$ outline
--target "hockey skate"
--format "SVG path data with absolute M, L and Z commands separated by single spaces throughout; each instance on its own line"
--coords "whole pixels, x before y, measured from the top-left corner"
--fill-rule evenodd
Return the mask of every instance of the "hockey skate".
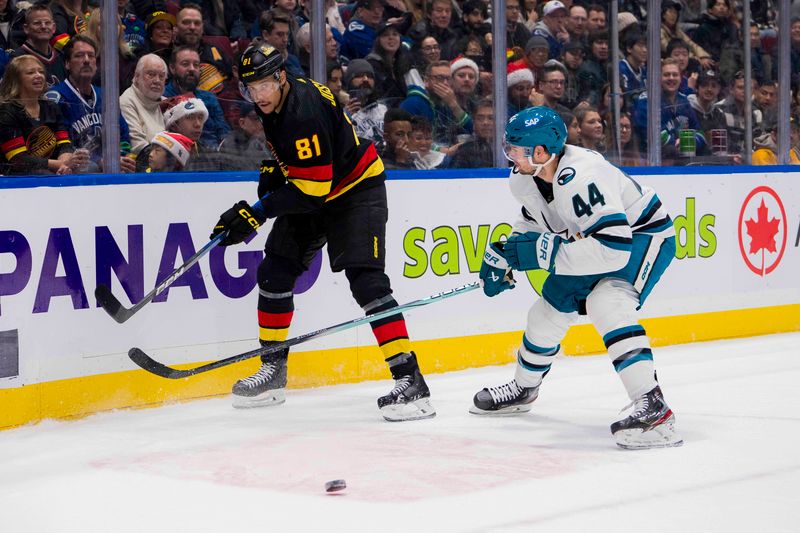
M 283 404 L 285 400 L 285 388 L 287 381 L 287 357 L 277 357 L 264 362 L 256 373 L 235 383 L 232 390 L 233 398 L 232 405 L 236 408 L 249 408 Z
M 632 411 L 628 416 L 612 424 L 611 430 L 617 444 L 624 449 L 641 449 L 671 447 L 683 445 L 683 440 L 675 429 L 675 416 L 664 400 L 660 387 L 657 385 L 654 389 L 638 398 L 632 404 Z
M 384 418 L 389 422 L 406 421 L 430 418 L 435 416 L 436 412 L 430 401 L 430 391 L 419 369 L 415 367 L 413 372 L 405 375 L 395 376 L 395 384 L 393 389 L 386 395 L 377 399 L 378 406 Z
M 538 398 L 539 387 L 520 387 L 514 379 L 509 383 L 496 387 L 485 388 L 474 395 L 473 404 L 469 410 L 472 414 L 483 415 L 511 415 L 529 412 L 532 407 L 532 403 Z

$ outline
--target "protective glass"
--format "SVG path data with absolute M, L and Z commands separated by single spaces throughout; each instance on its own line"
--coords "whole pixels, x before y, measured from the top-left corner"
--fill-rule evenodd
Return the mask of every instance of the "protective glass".
M 267 78 L 250 83 L 247 86 L 248 93 L 253 100 L 257 99 L 259 96 L 270 97 L 280 89 L 280 84 L 277 80 Z

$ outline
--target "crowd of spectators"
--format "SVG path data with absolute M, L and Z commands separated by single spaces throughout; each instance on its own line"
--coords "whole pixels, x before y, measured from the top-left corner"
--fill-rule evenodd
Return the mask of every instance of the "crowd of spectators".
M 237 55 L 254 39 L 261 39 L 281 52 L 290 75 L 310 76 L 310 0 L 117 0 L 119 73 L 99 73 L 102 15 L 96 0 L 53 0 L 42 2 L 0 0 L 0 175 L 102 172 L 102 97 L 120 97 L 120 168 L 124 173 L 188 170 L 255 169 L 270 152 L 257 116 L 237 78 Z M 623 165 L 643 165 L 647 158 L 647 75 L 657 68 L 661 75 L 661 149 L 665 163 L 684 164 L 701 160 L 739 164 L 748 151 L 756 164 L 776 163 L 778 115 L 777 1 L 751 0 L 752 21 L 742 24 L 741 0 L 663 0 L 660 14 L 647 13 L 647 0 L 618 0 L 619 57 L 611 57 L 608 1 L 554 0 L 507 0 L 504 15 L 507 27 L 507 109 L 509 116 L 535 104 L 558 110 L 568 127 L 569 142 L 602 152 Z M 428 169 L 494 166 L 494 113 L 492 60 L 493 22 L 492 3 L 482 0 L 325 0 L 327 83 L 351 119 L 358 136 L 375 142 L 388 168 Z M 791 10 L 791 160 L 800 162 L 800 0 L 793 0 Z M 751 43 L 753 146 L 746 146 L 743 42 L 746 37 Z M 660 17 L 660 65 L 648 65 L 647 18 Z M 120 95 L 103 95 L 103 76 L 117 75 Z M 613 94 L 610 70 L 618 61 L 621 94 Z M 622 109 L 616 124 L 611 102 L 615 96 Z

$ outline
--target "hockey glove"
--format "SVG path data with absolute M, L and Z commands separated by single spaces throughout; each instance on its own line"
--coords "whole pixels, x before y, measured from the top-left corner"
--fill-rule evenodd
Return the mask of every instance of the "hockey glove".
M 259 182 L 257 190 L 259 198 L 263 198 L 267 194 L 273 192 L 279 188 L 286 184 L 286 179 L 280 166 L 276 160 L 262 160 L 260 168 Z
M 509 266 L 503 254 L 503 244 L 498 242 L 490 244 L 484 254 L 484 259 L 480 269 L 479 276 L 481 281 L 484 294 L 490 297 L 496 296 L 505 290 L 514 288 L 513 280 L 509 275 Z
M 555 258 L 563 238 L 553 233 L 526 232 L 521 234 L 514 234 L 509 237 L 504 247 L 504 254 L 510 268 L 514 270 L 524 270 L 542 269 L 553 272 L 555 267 Z
M 227 236 L 220 243 L 221 246 L 227 246 L 239 243 L 243 241 L 258 228 L 266 219 L 256 210 L 252 208 L 244 201 L 240 201 L 223 213 L 220 218 L 217 224 L 213 229 L 210 238 L 212 239 L 222 232 L 227 232 Z

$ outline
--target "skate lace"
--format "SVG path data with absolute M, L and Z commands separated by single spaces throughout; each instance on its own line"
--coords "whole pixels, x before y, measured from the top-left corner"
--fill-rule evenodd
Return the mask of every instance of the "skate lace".
M 623 407 L 620 411 L 621 414 L 629 408 L 633 407 L 629 417 L 637 418 L 649 410 L 649 399 L 647 393 Z
M 252 388 L 263 384 L 269 381 L 275 373 L 277 369 L 277 365 L 264 363 L 255 374 L 241 380 L 240 383 L 245 386 Z
M 394 397 L 398 396 L 404 392 L 410 387 L 413 380 L 413 376 L 407 375 L 408 376 L 403 376 L 396 380 L 394 387 L 389 394 Z
M 509 401 L 515 398 L 520 394 L 521 390 L 515 380 L 510 381 L 512 382 L 496 387 L 490 387 L 488 390 L 495 403 Z

